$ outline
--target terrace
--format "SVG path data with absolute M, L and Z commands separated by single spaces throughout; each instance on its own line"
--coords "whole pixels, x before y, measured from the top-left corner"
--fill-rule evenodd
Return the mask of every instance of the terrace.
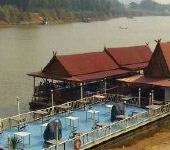
M 61 106 L 55 106 L 47 109 L 44 111 L 51 112 L 46 114 L 42 117 L 41 115 L 35 117 L 35 111 L 8 118 L 2 119 L 3 125 L 3 132 L 0 137 L 0 146 L 7 149 L 7 141 L 8 137 L 16 136 L 18 132 L 18 121 L 17 123 L 18 118 L 25 118 L 25 122 L 28 126 L 22 130 L 30 135 L 30 146 L 29 143 L 29 136 L 24 137 L 24 144 L 22 143 L 22 148 L 27 149 L 43 149 L 44 140 L 43 135 L 45 128 L 45 124 L 56 118 L 60 119 L 62 124 L 62 138 L 59 143 L 57 147 L 58 149 L 65 150 L 69 149 L 74 149 L 74 137 L 70 138 L 70 134 L 74 128 L 66 125 L 69 125 L 69 119 L 67 122 L 65 116 L 71 116 L 78 117 L 78 120 L 75 120 L 74 125 L 77 126 L 77 131 L 83 133 L 79 135 L 81 141 L 81 145 L 82 149 L 86 148 L 91 145 L 95 144 L 97 140 L 98 142 L 114 135 L 120 134 L 127 131 L 132 128 L 137 127 L 145 123 L 152 121 L 156 117 L 162 115 L 169 112 L 169 104 L 164 105 L 166 106 L 149 107 L 149 109 L 138 107 L 140 103 L 140 99 L 137 97 L 126 97 L 122 95 L 105 94 L 103 95 L 90 97 L 60 105 Z M 126 99 L 125 112 L 125 118 L 119 121 L 111 122 L 111 109 L 105 107 L 111 105 L 112 105 L 116 102 L 122 102 Z M 91 114 L 86 113 L 88 112 L 90 106 L 90 110 L 94 110 L 99 111 L 99 116 L 97 113 L 95 118 L 100 125 L 101 126 L 95 129 L 92 129 L 94 121 L 93 120 L 93 116 L 90 120 Z M 65 113 L 63 108 L 67 108 L 65 107 L 70 107 L 71 111 L 69 113 Z M 56 149 L 56 145 L 51 145 L 50 147 L 44 149 L 52 149 L 50 150 Z M 89 104 L 85 106 L 85 101 Z

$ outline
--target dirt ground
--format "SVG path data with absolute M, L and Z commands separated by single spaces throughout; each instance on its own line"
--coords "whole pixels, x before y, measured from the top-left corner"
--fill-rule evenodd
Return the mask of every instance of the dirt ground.
M 167 124 L 163 127 L 154 127 L 145 132 L 145 131 L 137 135 L 132 136 L 134 137 L 129 137 L 128 140 L 124 141 L 118 145 L 114 146 L 108 146 L 110 147 L 105 149 L 110 150 L 170 150 L 170 123 L 168 124 Z

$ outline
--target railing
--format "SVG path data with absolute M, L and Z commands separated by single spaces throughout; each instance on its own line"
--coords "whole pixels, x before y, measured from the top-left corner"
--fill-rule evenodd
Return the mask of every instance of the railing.
M 124 95 L 114 94 L 106 94 L 106 99 L 110 101 L 119 102 L 124 102 L 123 98 L 127 96 Z M 129 100 L 126 100 L 126 104 L 137 106 L 140 106 L 139 98 L 137 97 L 130 97 Z
M 134 129 L 141 126 L 145 123 L 147 123 L 146 124 L 150 122 L 154 119 L 156 119 L 159 117 L 164 117 L 162 116 L 170 113 L 170 104 L 166 104 L 166 105 L 161 106 L 156 109 L 152 109 L 148 111 L 142 112 L 135 115 L 127 118 L 123 120 L 115 122 L 103 127 L 84 134 L 80 136 L 80 137 L 82 144 L 81 146 L 83 150 L 87 146 L 91 145 L 95 145 L 96 141 L 101 142 L 102 142 L 108 137 L 112 138 L 117 136 L 118 133 L 119 135 L 126 132 L 128 130 Z M 74 138 L 63 142 L 58 145 L 58 149 L 65 150 L 69 149 L 70 150 L 74 149 L 73 142 L 74 144 Z M 47 150 L 51 150 L 55 149 L 56 147 L 57 146 L 53 146 L 50 148 L 45 149 Z M 64 144 L 65 146 L 65 147 L 63 146 Z M 53 149 L 51 149 L 52 147 Z
M 41 119 L 41 116 L 36 116 L 36 119 L 35 116 L 35 111 L 31 111 L 27 113 L 25 113 L 11 117 L 8 117 L 1 120 L 1 121 L 3 124 L 3 129 L 10 128 L 14 126 L 16 126 L 19 124 L 13 120 L 17 120 L 19 118 L 25 118 L 25 121 L 26 123 L 31 122 L 36 120 Z M 101 101 L 99 98 L 96 98 L 93 96 L 89 97 L 87 97 L 82 99 L 70 102 L 62 104 L 60 105 L 69 106 L 71 107 L 71 110 L 74 110 L 82 108 L 85 106 L 83 102 L 82 104 L 82 101 L 87 101 L 89 106 L 90 105 L 97 103 Z M 46 109 L 42 109 L 40 110 L 49 112 L 49 114 L 44 117 L 49 117 L 49 116 L 57 114 L 62 113 L 65 111 L 59 107 L 58 106 L 57 104 L 56 106 L 47 108 Z M 102 94 L 100 95 L 104 95 L 106 94 Z M 53 112 L 51 111 L 54 110 Z
M 81 140 L 82 149 L 90 145 L 95 145 L 96 140 L 97 141 L 99 142 L 105 139 L 106 137 L 111 138 L 118 135 L 119 134 L 123 133 L 132 128 L 136 128 L 140 126 L 144 123 L 148 123 L 152 121 L 154 118 L 161 117 L 165 115 L 170 113 L 170 103 L 167 104 L 162 106 L 161 106 L 156 109 L 149 109 L 149 111 L 142 112 L 132 116 L 120 121 L 114 122 L 108 125 L 103 127 L 84 134 L 80 136 Z M 20 117 L 21 118 L 25 118 L 27 122 L 31 122 L 37 119 L 40 119 L 41 117 L 34 118 L 34 112 L 36 111 L 30 111 L 32 112 L 25 113 L 11 117 L 6 118 L 2 119 L 3 125 L 3 129 L 12 127 L 13 126 L 17 126 L 17 123 L 11 121 L 11 118 L 16 119 Z M 101 99 L 97 98 L 94 97 L 96 96 L 90 96 L 92 97 L 87 97 L 80 100 L 69 102 L 61 105 L 71 106 L 72 111 L 73 110 L 81 108 L 85 107 L 82 101 L 88 101 L 89 105 L 97 103 L 101 101 Z M 60 150 L 65 150 L 69 149 L 70 150 L 74 149 L 74 138 L 59 143 L 58 148 Z M 124 101 L 121 99 L 125 96 L 124 95 L 112 94 L 103 94 L 106 98 L 103 100 L 108 101 L 112 101 L 117 102 Z M 46 117 L 57 114 L 57 113 L 61 113 L 64 111 L 56 106 L 52 107 L 45 109 L 41 109 L 44 110 L 51 112 L 52 108 L 54 111 L 53 113 L 49 113 Z M 137 97 L 133 97 L 131 100 L 127 101 L 128 104 L 135 105 L 139 106 L 139 100 Z M 44 149 L 47 150 L 53 150 L 57 147 L 55 146 L 51 146 L 51 147 Z

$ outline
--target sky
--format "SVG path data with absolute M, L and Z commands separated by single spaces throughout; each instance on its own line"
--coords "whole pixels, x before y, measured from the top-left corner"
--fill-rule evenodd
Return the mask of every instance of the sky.
M 135 2 L 140 3 L 142 1 L 140 0 L 118 0 L 126 4 L 130 3 L 131 2 Z M 153 0 L 155 1 L 162 4 L 169 4 L 170 2 L 170 0 Z
M 155 0 L 156 2 L 164 4 L 169 4 L 170 2 L 170 0 Z

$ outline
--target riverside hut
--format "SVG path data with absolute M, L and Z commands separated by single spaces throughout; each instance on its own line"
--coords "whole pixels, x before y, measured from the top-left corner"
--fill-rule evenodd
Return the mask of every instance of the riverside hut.
M 164 43 L 163 43 L 159 40 L 158 39 L 157 44 L 155 50 L 149 62 L 148 66 L 144 72 L 144 75 L 137 75 L 125 78 L 119 79 L 118 80 L 119 82 L 128 84 L 129 85 L 132 87 L 136 87 L 140 88 L 142 97 L 146 97 L 143 99 L 141 99 L 141 103 L 144 105 L 148 105 L 148 103 L 150 103 L 149 99 L 149 95 L 151 96 L 152 100 L 153 103 L 158 104 L 164 103 L 169 101 L 170 99 L 170 42 Z
M 147 63 L 152 53 L 148 46 L 139 46 L 134 49 L 130 47 L 130 48 L 126 47 L 123 53 L 128 53 L 132 51 L 138 51 L 134 56 L 137 60 L 140 57 L 135 57 L 139 55 L 140 51 L 142 54 L 145 53 L 148 55 L 147 59 L 143 58 L 145 60 L 137 61 L 139 66 L 140 62 L 142 67 L 134 67 L 131 70 L 121 66 L 122 64 L 117 61 L 109 54 L 110 50 L 105 50 L 101 52 L 94 52 L 81 54 L 65 55 L 58 55 L 54 54 L 54 55 L 50 61 L 44 68 L 42 71 L 30 73 L 27 75 L 33 76 L 34 80 L 34 92 L 33 99 L 30 105 L 34 107 L 40 106 L 40 107 L 44 106 L 46 107 L 51 106 L 50 101 L 51 93 L 51 89 L 53 89 L 53 92 L 55 104 L 58 104 L 78 99 L 98 93 L 106 93 L 108 88 L 115 86 L 115 80 L 119 78 L 130 76 L 137 74 L 139 70 L 143 70 L 146 66 L 143 66 L 143 63 Z M 37 87 L 35 84 L 35 78 L 43 78 L 43 83 L 41 82 Z M 128 59 L 128 54 L 123 54 L 124 59 Z M 133 62 L 126 63 L 133 65 Z M 117 56 L 116 59 L 120 59 Z M 121 49 L 120 52 L 121 54 Z

